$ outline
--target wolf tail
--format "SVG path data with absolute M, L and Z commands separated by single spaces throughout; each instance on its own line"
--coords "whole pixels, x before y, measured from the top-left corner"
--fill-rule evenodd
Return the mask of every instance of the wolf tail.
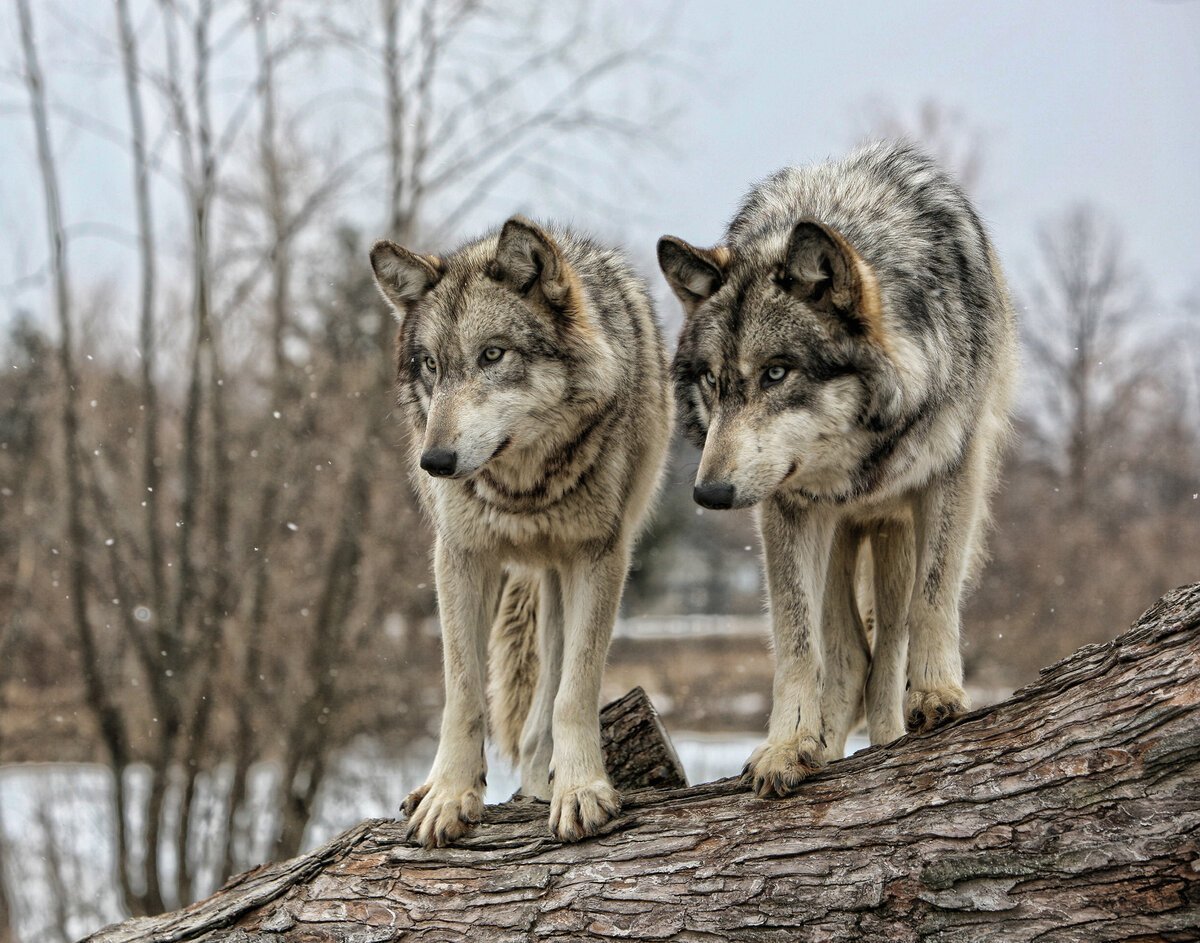
M 534 573 L 510 572 L 506 577 L 489 640 L 489 695 L 492 736 L 512 762 L 517 763 L 522 732 L 531 704 L 539 670 L 537 620 L 542 579 Z

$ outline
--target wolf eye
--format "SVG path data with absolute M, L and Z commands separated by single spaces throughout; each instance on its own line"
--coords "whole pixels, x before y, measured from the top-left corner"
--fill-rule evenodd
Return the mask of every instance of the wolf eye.
M 703 373 L 701 378 L 704 385 L 712 389 L 715 389 L 717 382 L 717 378 L 713 371 L 709 370 Z
M 763 373 L 761 379 L 761 386 L 765 388 L 776 385 L 784 379 L 788 372 L 788 368 L 779 365 L 775 365 L 766 369 Z
M 480 358 L 480 363 L 485 364 L 494 363 L 499 361 L 503 357 L 505 350 L 495 346 L 489 346 L 482 351 Z
M 431 373 L 436 373 L 437 367 L 436 361 L 431 355 L 425 355 L 423 359 L 423 364 L 426 370 L 427 370 Z

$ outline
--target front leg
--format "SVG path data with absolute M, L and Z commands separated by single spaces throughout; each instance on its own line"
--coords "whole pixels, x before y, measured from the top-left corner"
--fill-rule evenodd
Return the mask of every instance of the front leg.
M 501 581 L 500 565 L 483 555 L 451 547 L 439 535 L 435 553 L 435 572 L 443 637 L 445 704 L 436 758 L 427 782 L 408 796 L 402 806 L 409 820 L 406 838 L 427 847 L 444 847 L 464 835 L 482 817 L 486 770 L 484 747 L 486 720 L 486 651 L 488 632 L 496 608 Z
M 744 772 L 759 797 L 792 795 L 802 780 L 821 765 L 824 751 L 821 710 L 824 674 L 821 617 L 826 577 L 836 519 L 831 511 L 821 508 L 795 509 L 774 498 L 761 507 L 760 528 L 765 549 L 768 590 L 775 651 L 773 698 L 767 741 L 752 754 Z
M 917 555 L 916 578 L 909 610 L 908 688 L 905 700 L 905 725 L 909 732 L 926 732 L 952 720 L 966 710 L 967 701 L 963 688 L 963 668 L 960 647 L 960 605 L 970 556 L 975 552 L 978 522 L 982 514 L 986 491 L 979 482 L 979 474 L 970 457 L 952 476 L 928 485 L 915 499 L 914 526 Z
M 563 567 L 564 637 L 562 676 L 553 710 L 553 745 L 550 831 L 561 840 L 574 841 L 595 834 L 600 827 L 618 814 L 621 806 L 620 796 L 610 783 L 603 762 L 599 722 L 601 678 L 629 560 L 626 546 L 587 548 Z

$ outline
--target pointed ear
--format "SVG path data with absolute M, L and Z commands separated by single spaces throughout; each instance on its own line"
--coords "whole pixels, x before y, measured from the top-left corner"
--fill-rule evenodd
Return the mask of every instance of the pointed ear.
M 443 263 L 435 256 L 424 256 L 416 254 L 388 240 L 380 240 L 373 245 L 369 255 L 377 286 L 385 299 L 394 309 L 397 319 L 402 321 L 410 304 L 419 300 L 438 283 L 443 273 Z
M 813 220 L 803 220 L 796 225 L 790 238 L 784 263 L 776 273 L 777 283 L 812 307 L 835 316 L 852 334 L 863 335 L 875 342 L 883 344 L 882 314 L 877 284 L 873 271 L 838 231 Z
M 660 267 L 672 289 L 683 305 L 687 316 L 720 288 L 724 281 L 731 256 L 729 250 L 722 246 L 711 249 L 698 248 L 674 236 L 663 236 L 657 244 L 657 254 Z
M 552 236 L 539 226 L 526 218 L 516 215 L 507 220 L 500 233 L 495 258 L 488 272 L 496 280 L 506 284 L 523 296 L 537 294 L 552 308 L 560 312 L 579 313 L 580 305 L 578 277 L 562 254 Z

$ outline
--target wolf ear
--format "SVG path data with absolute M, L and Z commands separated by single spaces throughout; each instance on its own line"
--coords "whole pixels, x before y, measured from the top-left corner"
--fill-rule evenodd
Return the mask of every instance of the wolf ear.
M 853 334 L 865 335 L 872 340 L 881 342 L 883 337 L 879 294 L 873 271 L 848 242 L 835 230 L 813 220 L 803 220 L 796 225 L 790 238 L 784 263 L 776 274 L 776 283 L 816 309 L 834 315 Z
M 730 258 L 729 250 L 723 246 L 710 249 L 698 248 L 677 237 L 667 235 L 661 238 L 657 245 L 657 254 L 660 267 L 672 289 L 683 305 L 688 315 L 720 288 L 724 281 Z
M 508 285 L 522 295 L 528 295 L 536 289 L 550 306 L 560 312 L 577 312 L 579 305 L 577 277 L 552 237 L 538 225 L 517 214 L 505 222 L 499 237 L 495 259 L 488 272 L 493 278 Z
M 384 297 L 393 308 L 398 320 L 403 320 L 409 305 L 419 300 L 438 283 L 443 273 L 443 263 L 435 256 L 418 255 L 388 240 L 379 240 L 370 249 L 370 259 L 377 286 Z

